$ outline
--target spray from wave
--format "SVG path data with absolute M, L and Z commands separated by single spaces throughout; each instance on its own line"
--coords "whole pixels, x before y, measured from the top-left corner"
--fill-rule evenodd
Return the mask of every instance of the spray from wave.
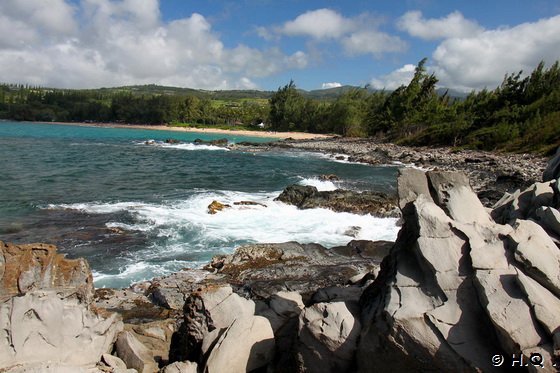
M 127 252 L 116 258 L 121 264 L 118 270 L 111 273 L 95 267 L 94 278 L 97 286 L 125 286 L 133 282 L 167 274 L 187 267 L 194 268 L 202 266 L 214 255 L 221 253 L 230 253 L 237 247 L 244 244 L 262 242 L 275 243 L 293 241 L 304 243 L 314 242 L 329 247 L 344 245 L 353 239 L 382 240 L 394 240 L 397 234 L 396 219 L 383 219 L 370 216 L 335 212 L 324 209 L 299 210 L 294 207 L 273 200 L 279 193 L 248 193 L 228 191 L 199 192 L 184 200 L 163 202 L 159 204 L 139 202 L 85 203 L 49 205 L 48 209 L 69 209 L 94 214 L 115 214 L 116 219 L 107 223 L 108 227 L 128 232 L 138 232 L 150 238 L 151 245 L 134 252 Z M 208 214 L 208 205 L 215 200 L 230 207 L 215 214 Z M 125 222 L 117 218 L 125 211 L 133 218 Z M 318 186 L 332 188 L 332 182 L 321 181 Z M 313 180 L 301 181 L 309 183 L 317 183 Z

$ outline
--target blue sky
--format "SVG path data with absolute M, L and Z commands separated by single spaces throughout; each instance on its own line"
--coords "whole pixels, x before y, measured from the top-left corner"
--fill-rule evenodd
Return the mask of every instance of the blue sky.
M 466 91 L 499 85 L 505 73 L 532 70 L 541 59 L 549 65 L 560 58 L 560 0 L 510 1 L 458 1 L 424 0 L 387 1 L 219 0 L 1 0 L 0 5 L 0 82 L 26 83 L 52 87 L 85 88 L 134 84 L 158 84 L 207 89 L 260 89 L 273 90 L 293 79 L 300 88 L 311 90 L 340 85 L 372 85 L 377 88 L 393 89 L 409 80 L 416 62 L 428 56 L 428 69 L 436 74 L 442 86 Z

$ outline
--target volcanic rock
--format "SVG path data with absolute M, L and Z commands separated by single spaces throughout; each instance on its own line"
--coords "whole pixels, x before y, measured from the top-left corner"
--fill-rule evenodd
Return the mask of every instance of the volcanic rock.
M 464 175 L 456 173 L 405 170 L 400 173 L 398 187 L 404 225 L 390 254 L 384 259 L 378 276 L 361 297 L 362 327 L 356 360 L 358 372 L 381 371 L 500 371 L 504 367 L 493 366 L 491 358 L 496 354 L 507 357 L 524 355 L 527 360 L 532 353 L 540 353 L 546 360 L 558 355 L 560 322 L 552 310 L 558 303 L 558 250 L 543 229 L 533 222 L 520 220 L 522 216 L 550 200 L 549 190 L 541 194 L 539 185 L 527 189 L 526 203 L 520 203 L 511 208 L 517 215 L 513 226 L 496 224 L 477 198 Z M 543 371 L 554 371 L 550 360 Z
M 0 370 L 16 366 L 33 368 L 48 363 L 54 366 L 63 366 L 76 371 L 94 367 L 104 353 L 110 352 L 117 333 L 124 327 L 116 314 L 98 311 L 92 305 L 93 295 L 93 281 L 87 262 L 82 259 L 71 260 L 56 252 L 56 246 L 41 244 L 14 245 L 0 241 Z
M 339 189 L 332 191 L 318 191 L 316 187 L 310 186 L 294 185 L 290 185 L 274 200 L 297 206 L 299 209 L 324 208 L 339 212 L 346 212 L 360 214 L 369 214 L 379 217 L 397 217 L 398 213 L 395 200 L 382 193 L 372 192 L 367 191 L 359 192 Z

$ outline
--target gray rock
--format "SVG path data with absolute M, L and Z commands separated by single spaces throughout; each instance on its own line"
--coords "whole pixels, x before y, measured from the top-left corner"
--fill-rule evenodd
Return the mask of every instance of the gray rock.
M 540 283 L 551 291 L 560 298 L 560 251 L 551 239 L 541 227 L 533 221 L 519 220 L 514 227 L 514 231 L 508 236 L 514 244 L 515 259 L 522 264 L 524 270 Z
M 535 212 L 536 221 L 547 231 L 553 234 L 557 237 L 560 237 L 560 211 L 554 208 L 550 207 L 539 207 Z
M 299 316 L 304 307 L 303 301 L 301 295 L 296 292 L 291 292 L 281 291 L 271 296 L 270 301 L 270 308 L 277 314 L 286 318 Z
M 198 288 L 198 284 L 204 280 L 209 272 L 194 269 L 190 269 L 174 273 L 168 276 L 153 279 L 146 293 L 152 302 L 158 305 L 169 309 L 178 310 L 182 310 L 186 299 L 190 293 Z
M 127 367 L 124 361 L 118 357 L 107 353 L 106 353 L 102 355 L 102 360 L 106 365 L 114 370 L 118 369 L 122 370 L 126 370 L 128 368 Z
M 197 373 L 198 366 L 196 362 L 185 361 L 183 362 L 176 362 L 167 366 L 163 368 L 162 373 Z
M 57 253 L 54 246 L 45 244 L 13 245 L 0 242 L 1 273 L 0 284 L 0 369 L 18 365 L 22 367 L 40 365 L 45 362 L 58 366 L 88 367 L 94 365 L 101 360 L 101 355 L 110 351 L 117 334 L 124 327 L 117 314 L 96 311 L 91 305 L 93 290 L 91 273 L 87 264 L 83 259 L 70 260 Z
M 134 333 L 134 336 L 147 348 L 151 351 L 155 361 L 160 362 L 167 362 L 170 358 L 169 356 L 173 335 L 178 329 L 176 319 L 167 319 L 165 320 L 136 324 L 126 324 L 124 329 Z
M 543 330 L 538 319 L 531 309 L 527 293 L 522 290 L 516 278 L 520 267 L 527 268 L 513 258 L 517 247 L 536 265 L 542 264 L 517 242 L 524 242 L 535 235 L 532 229 L 515 229 L 508 225 L 495 224 L 470 188 L 466 179 L 460 175 L 432 172 L 424 175 L 416 171 L 402 171 L 399 180 L 400 205 L 403 212 L 404 223 L 398 239 L 390 253 L 384 260 L 377 278 L 364 292 L 360 300 L 363 325 L 357 351 L 357 372 L 382 371 L 497 371 L 491 363 L 492 354 L 509 354 L 538 349 L 555 339 L 550 330 Z M 535 238 L 535 245 L 546 258 L 550 250 L 543 250 Z M 539 290 L 547 291 L 541 284 L 535 282 Z M 541 315 L 544 320 L 551 315 Z M 528 200 L 539 202 L 534 197 Z
M 245 299 L 234 293 L 230 286 L 206 286 L 191 294 L 185 303 L 184 310 L 184 336 L 186 348 L 183 356 L 190 360 L 195 360 L 201 355 L 202 351 L 203 341 L 209 333 L 216 329 L 221 329 L 229 327 L 233 321 L 239 318 L 246 318 L 254 315 L 255 305 L 253 301 Z
M 486 310 L 490 319 L 495 326 L 502 348 L 506 351 L 518 351 L 537 346 L 541 343 L 543 336 L 539 334 L 537 326 L 532 316 L 531 311 L 528 305 L 524 300 L 521 292 L 516 283 L 517 271 L 512 267 L 506 270 L 478 271 L 476 275 L 477 285 L 482 290 L 477 293 L 481 296 L 481 303 Z
M 344 302 L 336 302 L 332 303 L 318 303 L 304 309 L 300 316 L 299 337 L 299 342 L 297 350 L 306 372 L 342 372 L 349 371 L 354 362 L 356 349 L 361 327 L 357 313 L 357 309 Z
M 135 369 L 140 373 L 153 373 L 159 370 L 158 366 L 150 350 L 138 340 L 132 332 L 128 331 L 123 331 L 118 336 L 116 344 L 116 350 L 118 357 L 124 361 L 127 367 Z
M 220 373 L 224 372 L 239 373 L 249 372 L 267 365 L 271 361 L 274 349 L 274 335 L 269 322 L 266 318 L 258 316 L 237 318 L 223 333 L 216 342 L 209 355 L 204 371 L 208 373 Z
M 517 275 L 517 280 L 525 294 L 535 314 L 536 318 L 539 322 L 553 338 L 555 344 L 554 349 L 556 350 L 560 350 L 560 314 L 556 311 L 560 309 L 560 300 L 553 294 L 541 286 L 535 281 L 518 270 Z
M 554 198 L 554 191 L 549 181 L 544 183 L 535 183 L 522 192 L 516 192 L 500 201 L 495 207 L 492 212 L 492 216 L 497 223 L 512 223 L 517 219 L 526 219 L 534 217 L 535 211 L 542 206 L 552 206 Z
M 559 147 L 556 153 L 548 162 L 546 168 L 543 173 L 543 181 L 547 181 L 557 179 L 560 177 L 560 147 Z

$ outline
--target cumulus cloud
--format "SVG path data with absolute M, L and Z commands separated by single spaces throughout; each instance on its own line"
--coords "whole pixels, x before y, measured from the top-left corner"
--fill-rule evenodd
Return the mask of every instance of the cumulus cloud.
M 464 18 L 457 16 L 457 11 L 442 19 L 432 20 L 422 20 L 419 12 L 409 12 L 399 19 L 421 19 L 422 26 L 431 27 L 432 31 L 419 27 L 415 29 L 415 35 L 427 39 L 436 37 L 444 37 L 435 50 L 427 68 L 429 72 L 434 72 L 439 81 L 440 86 L 466 92 L 486 88 L 493 89 L 501 83 L 505 75 L 522 71 L 526 74 L 530 73 L 542 60 L 550 64 L 560 59 L 560 15 L 511 27 L 503 27 L 491 30 L 484 30 L 477 26 L 468 27 L 461 23 Z M 385 88 L 391 90 L 408 83 L 413 75 L 415 66 L 408 64 L 386 75 L 372 79 L 370 83 L 374 88 L 380 89 Z M 444 32 L 440 26 L 453 19 L 460 20 L 456 23 L 463 26 L 454 28 L 450 26 L 449 30 Z M 413 28 L 409 22 L 410 32 Z
M 358 31 L 342 39 L 341 42 L 346 52 L 351 55 L 371 54 L 378 56 L 386 52 L 401 52 L 405 51 L 407 47 L 407 43 L 402 40 L 398 37 L 389 35 L 378 31 Z
M 308 37 L 317 42 L 337 41 L 348 55 L 358 55 L 371 54 L 378 58 L 384 53 L 402 52 L 407 49 L 407 44 L 397 36 L 390 35 L 378 29 L 380 20 L 366 13 L 361 14 L 355 17 L 346 17 L 336 11 L 326 8 L 306 12 L 280 26 L 274 26 L 270 28 L 258 27 L 255 32 L 264 39 L 269 40 L 283 36 L 299 36 Z
M 416 66 L 411 64 L 406 64 L 400 68 L 390 73 L 371 80 L 370 84 L 373 88 L 378 89 L 394 90 L 403 85 L 407 85 L 411 80 L 414 75 L 415 70 Z
M 326 83 L 322 83 L 322 89 L 326 89 L 337 88 L 342 86 L 342 84 L 338 82 L 328 82 Z
M 188 17 L 170 22 L 162 22 L 158 0 L 147 0 L 140 2 L 133 0 L 82 0 L 78 6 L 72 6 L 68 0 L 3 0 L 0 4 L 0 69 L 11 82 L 24 82 L 46 86 L 78 88 L 150 83 L 211 89 L 256 88 L 256 84 L 248 77 L 263 77 L 293 68 L 303 68 L 307 66 L 307 55 L 300 51 L 287 55 L 277 48 L 262 50 L 240 45 L 234 48 L 226 48 L 204 15 L 195 13 Z
M 433 69 L 443 86 L 467 91 L 472 89 L 493 88 L 500 84 L 505 73 L 514 73 L 522 70 L 526 73 L 532 71 L 541 60 L 551 63 L 560 59 L 560 15 L 546 19 L 542 19 L 536 22 L 525 23 L 509 28 L 501 28 L 494 30 L 487 30 L 473 37 L 451 38 L 445 40 L 438 46 L 433 54 Z
M 397 27 L 402 30 L 407 32 L 412 36 L 418 37 L 425 40 L 432 40 L 450 38 L 472 37 L 477 35 L 485 30 L 475 22 L 467 19 L 458 11 L 453 12 L 444 17 L 436 19 L 424 19 L 420 11 L 409 11 L 397 20 Z
M 286 22 L 280 29 L 281 33 L 292 36 L 299 35 L 310 36 L 317 39 L 328 38 L 338 38 L 355 28 L 355 21 L 344 17 L 333 10 L 324 8 L 303 13 L 291 21 Z

